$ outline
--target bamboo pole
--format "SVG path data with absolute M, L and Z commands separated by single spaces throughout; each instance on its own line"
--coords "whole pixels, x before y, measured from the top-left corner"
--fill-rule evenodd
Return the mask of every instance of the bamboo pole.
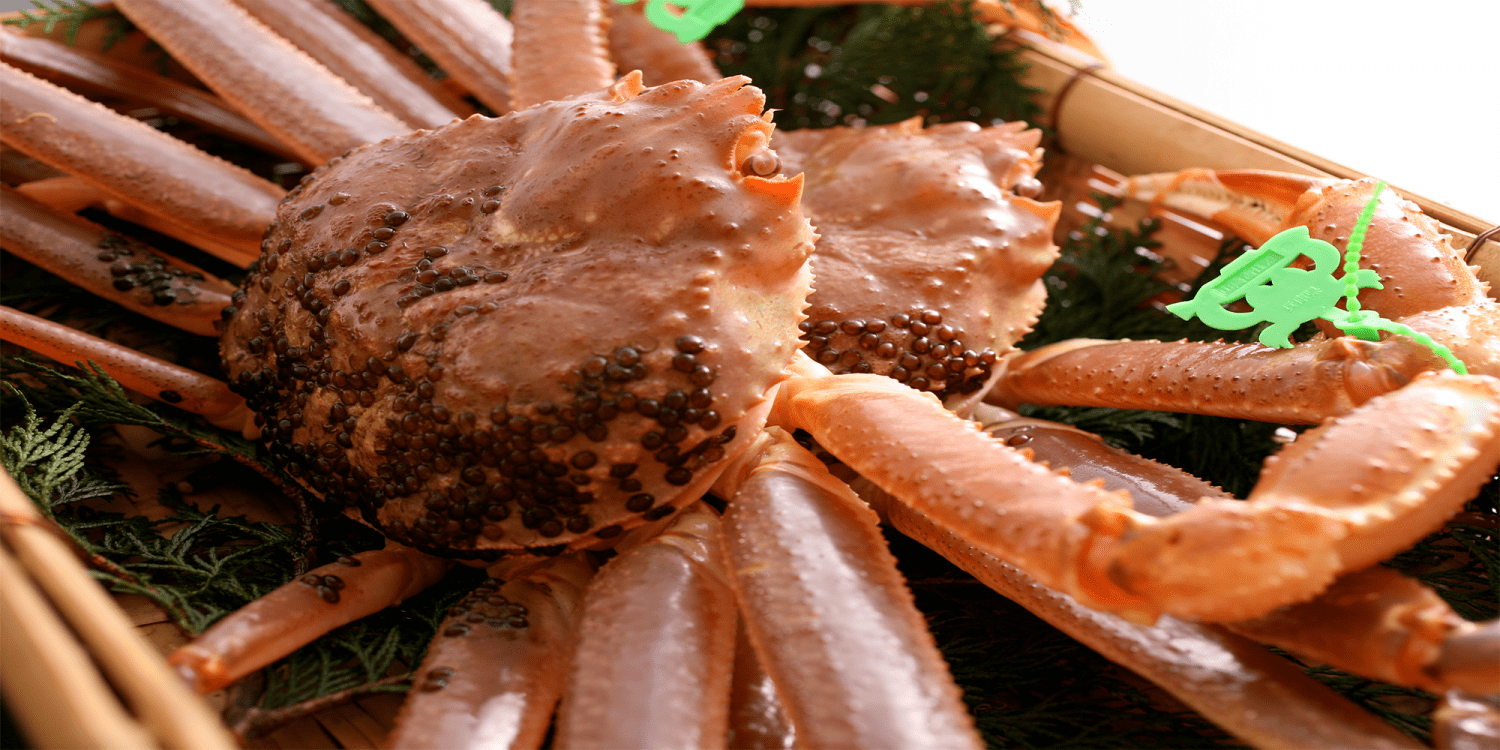
M 1261 169 L 1351 179 L 1370 176 L 1141 85 L 1071 49 L 1024 31 L 1011 31 L 1002 43 L 1012 46 L 1028 68 L 1021 82 L 1040 90 L 1037 103 L 1048 113 L 1057 138 L 1051 147 L 1126 175 L 1174 171 L 1194 167 L 1217 169 Z M 1456 248 L 1467 248 L 1476 235 L 1494 226 L 1496 217 L 1482 218 L 1393 185 L 1399 193 L 1418 204 L 1424 213 L 1444 224 L 1454 237 Z M 1493 239 L 1477 248 L 1469 262 L 1479 267 L 1479 278 L 1490 283 L 1492 298 L 1500 291 L 1500 243 Z
M 0 547 L 0 669 L 4 674 L 3 687 L 6 700 L 33 746 L 52 748 L 159 748 L 145 730 L 125 711 L 85 651 L 5 548 Z
M 8 474 L 0 473 L 0 537 L 45 597 L 60 613 L 88 650 L 88 657 L 98 664 L 152 738 L 163 747 L 184 750 L 227 750 L 238 746 L 215 715 L 171 670 L 98 583 L 91 578 L 71 546 L 54 532 Z M 3 648 L 8 674 L 13 663 L 25 674 L 36 675 L 36 690 L 74 691 L 76 667 L 49 670 L 42 665 L 67 630 L 63 625 L 33 625 L 29 621 L 23 631 L 34 638 L 46 638 L 46 649 L 11 643 L 12 629 L 7 626 Z M 104 721 L 105 709 L 58 710 L 64 703 L 41 702 L 34 710 L 23 710 L 18 718 L 33 732 L 60 723 L 79 727 Z M 10 586 L 3 593 L 7 614 L 24 602 L 24 594 L 13 600 Z M 123 747 L 127 742 L 128 734 L 104 736 L 115 738 L 92 747 Z M 156 746 L 151 739 L 132 745 L 148 747 Z M 7 698 L 13 697 L 7 683 Z

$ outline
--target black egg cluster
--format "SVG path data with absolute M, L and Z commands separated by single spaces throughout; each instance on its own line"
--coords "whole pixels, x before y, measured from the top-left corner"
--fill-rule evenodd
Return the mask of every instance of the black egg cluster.
M 603 473 L 596 445 L 611 438 L 611 423 L 634 414 L 630 429 L 639 445 L 666 483 L 679 486 L 689 483 L 697 469 L 724 457 L 723 443 L 733 439 L 733 427 L 684 447 L 692 425 L 706 431 L 717 429 L 721 420 L 709 388 L 717 375 L 698 360 L 705 343 L 693 335 L 679 338 L 671 372 L 661 374 L 692 387 L 669 388 L 664 394 L 645 394 L 637 384 L 651 375 L 639 350 L 629 346 L 618 347 L 611 357 L 589 356 L 578 365 L 568 401 L 495 406 L 488 415 L 489 429 L 476 428 L 477 420 L 472 414 L 452 415 L 443 407 L 424 402 L 423 388 L 394 402 L 404 416 L 387 420 L 388 442 L 376 450 L 388 460 L 377 468 L 377 477 L 395 479 L 380 491 L 377 507 L 388 497 L 403 497 L 433 485 L 432 478 L 456 473 L 458 480 L 441 490 L 426 490 L 423 515 L 412 526 L 392 531 L 423 547 L 471 548 L 477 536 L 494 542 L 505 535 L 499 523 L 519 512 L 522 526 L 550 539 L 567 532 L 609 538 L 623 531 L 620 525 L 597 527 L 587 508 L 604 493 L 618 493 L 627 511 L 655 521 L 676 510 L 645 491 L 639 463 L 612 463 Z M 595 480 L 607 472 L 607 485 Z M 642 433 L 640 416 L 649 420 Z
M 941 396 L 972 392 L 983 384 L 999 356 L 989 347 L 977 351 L 964 345 L 962 329 L 944 323 L 940 311 L 928 309 L 894 315 L 887 320 L 863 320 L 859 319 L 804 321 L 799 325 L 803 339 L 807 341 L 807 355 L 838 373 L 888 372 L 889 376 L 918 390 L 935 392 Z M 877 364 L 871 360 L 885 360 Z
M 702 360 L 708 344 L 696 335 L 678 338 L 669 365 L 653 374 L 638 349 L 622 345 L 608 355 L 586 355 L 573 369 L 566 400 L 509 404 L 469 411 L 442 403 L 443 347 L 451 327 L 469 315 L 483 316 L 499 308 L 493 301 L 455 307 L 447 318 L 425 330 L 403 332 L 382 353 L 335 366 L 336 334 L 328 327 L 334 299 L 350 292 L 360 259 L 385 252 L 411 215 L 394 207 L 377 213 L 354 246 L 298 258 L 290 239 L 263 242 L 264 257 L 250 268 L 245 286 L 262 289 L 270 301 L 252 312 L 254 328 L 243 346 L 266 366 L 238 372 L 232 385 L 250 404 L 271 452 L 288 472 L 332 502 L 357 506 L 375 523 L 388 503 L 402 502 L 397 519 L 381 524 L 392 538 L 433 552 L 493 559 L 502 554 L 494 549 L 477 550 L 504 538 L 507 518 L 545 538 L 589 534 L 606 539 L 622 532 L 620 524 L 599 525 L 588 509 L 603 497 L 648 521 L 664 517 L 676 509 L 643 489 L 650 480 L 678 486 L 689 484 L 698 468 L 721 459 L 734 427 L 723 429 L 711 390 L 716 371 Z M 409 284 L 392 303 L 404 308 L 426 297 L 460 288 L 507 281 L 507 273 L 477 266 L 443 265 L 448 249 L 431 246 L 397 278 Z M 643 460 L 602 465 L 600 445 L 611 438 L 636 443 Z M 485 201 L 462 201 L 480 213 L 491 213 L 499 188 L 482 190 Z M 306 223 L 326 214 L 324 203 L 301 211 L 293 221 Z M 378 424 L 361 423 L 378 401 L 390 405 Z M 236 291 L 224 317 L 240 316 L 246 292 Z M 293 346 L 287 326 L 303 326 L 307 343 Z M 350 197 L 339 192 L 326 205 L 344 204 Z M 374 457 L 355 454 L 373 442 Z M 426 364 L 406 371 L 414 356 Z M 274 223 L 267 238 L 284 235 Z M 320 409 L 308 405 L 316 393 Z
M 330 574 L 326 575 L 313 574 L 304 575 L 299 581 L 303 584 L 315 589 L 321 598 L 328 603 L 337 603 L 340 599 L 340 591 L 345 588 L 345 583 L 339 576 Z
M 529 627 L 528 612 L 525 606 L 511 601 L 499 593 L 501 581 L 491 578 L 482 583 L 449 610 L 448 616 L 440 626 L 441 637 L 451 638 L 467 636 L 477 629 L 496 631 L 523 629 Z M 433 666 L 418 681 L 418 689 L 424 692 L 434 692 L 445 688 L 457 669 L 446 666 Z
M 132 246 L 131 242 L 115 235 L 107 235 L 96 244 L 99 249 L 96 259 L 108 264 L 114 290 L 125 292 L 140 289 L 147 293 L 143 297 L 148 298 L 151 304 L 162 306 L 173 304 L 191 304 L 197 299 L 196 283 L 204 280 L 203 274 L 170 265 L 167 259 Z
M 441 634 L 446 637 L 459 637 L 469 634 L 473 628 L 486 627 L 496 630 L 507 629 L 523 629 L 529 627 L 528 611 L 525 606 L 511 601 L 499 593 L 502 581 L 489 577 L 450 609 L 441 629 Z

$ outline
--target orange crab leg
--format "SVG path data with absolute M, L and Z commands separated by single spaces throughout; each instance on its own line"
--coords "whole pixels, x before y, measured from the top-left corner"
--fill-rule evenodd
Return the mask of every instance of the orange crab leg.
M 1011 406 L 1019 404 L 1089 406 L 1197 413 L 1291 424 L 1316 424 L 1329 417 L 1348 412 L 1375 397 L 1403 386 L 1418 374 L 1447 366 L 1431 350 L 1404 336 L 1373 343 L 1342 337 L 1285 349 L 1274 349 L 1255 343 L 1070 340 L 1011 355 L 1005 359 L 1005 372 L 985 400 Z
M 222 100 L 199 89 L 102 55 L 90 54 L 47 39 L 9 33 L 0 35 L 0 59 L 14 66 L 63 86 L 97 95 L 124 97 L 147 104 L 163 112 L 198 124 L 271 153 L 288 153 L 283 145 L 257 126 L 225 105 Z
M 511 17 L 517 32 L 513 94 L 514 106 L 518 109 L 584 92 L 603 90 L 615 81 L 615 69 L 609 58 L 607 46 L 608 21 L 600 0 L 521 0 L 515 4 Z
M 889 513 L 896 528 L 939 553 L 993 589 L 1021 605 L 1099 653 L 1151 680 L 1221 727 L 1259 748 L 1351 747 L 1372 748 L 1416 748 L 1422 746 L 1309 677 L 1292 664 L 1248 640 L 1211 628 L 1163 616 L 1154 626 L 1139 625 L 1079 605 L 1073 598 L 1045 587 L 1022 570 L 976 548 L 900 502 L 890 505 Z
M 443 750 L 474 747 L 540 748 L 551 723 L 553 711 L 562 693 L 583 593 L 593 570 L 574 555 L 556 558 L 507 583 L 491 577 L 452 608 L 426 654 L 386 743 L 387 747 Z
M 1345 670 L 1397 684 L 1417 687 L 1439 694 L 1454 688 L 1478 694 L 1500 694 L 1500 621 L 1482 627 L 1462 620 L 1432 590 L 1379 565 L 1340 578 L 1322 595 L 1310 602 L 1281 609 L 1261 619 L 1230 624 L 1228 628 L 1242 635 Z
M 605 566 L 587 592 L 575 654 L 557 724 L 557 746 L 587 748 L 654 747 L 722 747 L 727 725 L 727 710 L 736 618 L 734 595 L 723 563 L 717 514 L 702 504 L 683 510 L 665 532 L 620 555 Z
M 1448 367 L 1430 349 L 1405 336 L 1393 336 L 1377 343 L 1357 341 L 1322 323 L 1327 338 L 1280 350 L 1257 345 L 1076 340 L 1044 347 L 1012 357 L 991 398 L 1001 403 L 1093 405 L 1194 412 L 1285 422 L 1314 423 L 1349 410 L 1375 396 L 1403 385 L 1419 372 Z M 1361 252 L 1363 266 L 1379 270 L 1384 288 L 1362 290 L 1360 305 L 1429 335 L 1448 348 L 1474 373 L 1500 375 L 1500 305 L 1486 297 L 1487 286 L 1478 281 L 1437 224 L 1392 191 L 1384 191 Z M 1125 187 L 1128 195 L 1211 218 L 1258 245 L 1281 230 L 1306 225 L 1312 238 L 1343 246 L 1359 212 L 1374 193 L 1374 180 L 1338 181 L 1270 172 L 1189 171 L 1132 178 Z
M 1368 677 L 1439 693 L 1455 688 L 1483 694 L 1500 693 L 1500 621 L 1478 626 L 1463 620 L 1430 589 L 1388 568 L 1374 566 L 1345 575 L 1312 601 L 1278 609 L 1262 618 L 1225 624 L 1230 631 Z M 1230 495 L 1186 473 L 1105 445 L 1096 435 L 1049 422 L 984 414 L 986 432 L 1031 455 L 1032 459 L 1068 472 L 1075 481 L 1101 480 L 1107 489 L 1124 489 L 1131 494 L 1134 510 L 1161 518 L 1187 510 L 1205 498 L 1228 499 Z
M 370 97 L 381 107 L 414 128 L 436 128 L 458 117 L 473 114 L 473 108 L 446 91 L 410 58 L 399 53 L 375 33 L 328 0 L 236 0 L 237 4 L 340 77 Z
M 390 542 L 385 549 L 363 552 L 315 569 L 260 598 L 215 624 L 192 642 L 175 651 L 168 661 L 200 695 L 217 690 L 287 655 L 333 629 L 402 602 L 439 580 L 451 563 Z
M 61 362 L 89 361 L 97 364 L 124 387 L 200 415 L 217 426 L 238 431 L 249 431 L 252 414 L 241 399 L 221 381 L 53 322 L 6 307 L 0 307 L 0 338 Z
M 1018 565 L 1089 606 L 1148 621 L 1162 611 L 1191 619 L 1229 621 L 1261 616 L 1275 607 L 1313 598 L 1341 572 L 1366 567 L 1410 545 L 1461 505 L 1500 463 L 1500 380 L 1484 376 L 1427 376 L 1306 434 L 1271 460 L 1249 501 L 1207 499 L 1189 510 L 1159 520 L 1132 510 L 1127 496 L 1072 482 L 1033 464 L 944 411 L 939 403 L 883 378 L 856 375 L 828 376 L 819 365 L 799 357 L 793 368 L 800 374 L 783 386 L 782 419 L 799 426 L 863 476 L 973 544 Z M 899 444 L 876 438 L 880 426 L 900 423 L 905 439 Z M 1350 461 L 1349 446 L 1357 446 L 1364 458 Z
M 356 146 L 407 133 L 409 127 L 228 0 L 128 0 L 116 4 L 122 12 L 217 93 L 311 165 L 321 164 Z
M 0 216 L 0 245 L 14 254 L 97 295 L 159 321 L 200 335 L 217 336 L 215 324 L 222 319 L 221 312 L 229 303 L 233 287 L 198 268 L 133 244 L 99 226 L 75 217 L 64 218 L 10 188 L 0 187 L 0 196 L 5 200 L 5 211 Z
M 7 65 L 0 65 L 0 141 L 53 167 L 81 177 L 115 199 L 158 217 L 171 235 L 243 267 L 259 255 L 261 235 L 272 220 L 284 191 L 244 170 L 202 152 L 155 129 Z
M 484 0 L 425 0 L 418 2 L 403 0 L 370 0 L 370 5 L 387 20 L 497 116 L 515 109 L 511 91 L 513 30 L 510 22 Z
M 732 497 L 724 519 L 725 546 L 748 631 L 767 672 L 772 676 L 795 728 L 798 743 L 811 747 L 974 747 L 977 743 L 970 717 L 880 533 L 876 516 L 815 458 L 773 426 L 761 440 L 765 454 L 753 464 L 728 468 L 715 489 Z
M 646 86 L 655 86 L 678 80 L 695 80 L 706 84 L 719 80 L 722 76 L 712 61 L 711 56 L 701 43 L 680 44 L 674 35 L 651 24 L 644 16 L 645 2 L 622 6 L 616 2 L 608 2 L 608 12 L 610 23 L 608 33 L 610 52 L 618 71 L 642 70 Z

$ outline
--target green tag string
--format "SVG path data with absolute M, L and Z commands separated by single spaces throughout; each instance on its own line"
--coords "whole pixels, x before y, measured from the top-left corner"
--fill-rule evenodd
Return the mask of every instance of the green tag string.
M 1263 346 L 1291 348 L 1290 334 L 1299 326 L 1314 319 L 1324 319 L 1347 334 L 1369 341 L 1379 341 L 1380 332 L 1407 336 L 1429 348 L 1458 373 L 1467 374 L 1466 366 L 1447 349 L 1425 334 L 1361 308 L 1357 295 L 1362 288 L 1383 289 L 1376 271 L 1359 268 L 1360 252 L 1386 183 L 1381 181 L 1364 207 L 1350 235 L 1344 254 L 1342 283 L 1332 277 L 1338 262 L 1338 250 L 1327 242 L 1310 238 L 1307 226 L 1293 227 L 1272 237 L 1259 248 L 1246 253 L 1227 266 L 1218 277 L 1203 286 L 1192 299 L 1167 306 L 1169 311 L 1187 320 L 1198 317 L 1207 325 L 1223 330 L 1239 330 L 1265 322 L 1271 323 L 1258 337 Z M 1312 271 L 1289 267 L 1292 261 L 1305 255 L 1315 262 Z M 1223 307 L 1244 298 L 1252 308 L 1250 312 L 1232 312 Z M 1341 298 L 1346 302 L 1344 310 L 1335 306 Z
M 702 39 L 714 28 L 724 23 L 743 7 L 743 0 L 646 0 L 645 16 L 655 26 L 676 36 L 679 42 L 684 44 Z M 631 4 L 640 0 L 614 0 L 620 4 Z

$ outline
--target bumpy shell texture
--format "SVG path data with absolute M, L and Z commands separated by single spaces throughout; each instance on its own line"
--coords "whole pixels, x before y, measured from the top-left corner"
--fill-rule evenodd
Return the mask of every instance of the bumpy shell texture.
M 777 134 L 774 143 L 786 171 L 806 173 L 807 193 L 802 206 L 821 235 L 812 263 L 816 285 L 803 329 L 809 355 L 834 371 L 888 375 L 914 388 L 943 396 L 973 392 L 989 378 L 992 364 L 1033 326 L 1046 300 L 1041 276 L 1058 256 L 1051 236 L 1061 205 L 1030 200 L 1041 187 L 1034 177 L 1041 164 L 1040 133 L 1017 123 L 984 129 L 972 123 L 951 123 L 925 128 L 913 119 L 891 126 L 808 130 Z
M 455 556 L 492 559 L 506 549 L 592 544 L 642 522 L 664 517 L 706 488 L 717 466 L 758 432 L 767 396 L 794 350 L 808 286 L 813 235 L 798 207 L 802 179 L 765 175 L 772 126 L 762 115 L 763 95 L 740 78 L 704 85 L 684 81 L 644 91 L 635 77 L 599 93 L 541 105 L 497 119 L 477 117 L 354 150 L 317 171 L 287 198 L 227 319 L 221 350 L 232 383 L 261 417 L 264 439 L 292 476 L 326 499 L 358 507 L 366 518 L 396 541 Z

